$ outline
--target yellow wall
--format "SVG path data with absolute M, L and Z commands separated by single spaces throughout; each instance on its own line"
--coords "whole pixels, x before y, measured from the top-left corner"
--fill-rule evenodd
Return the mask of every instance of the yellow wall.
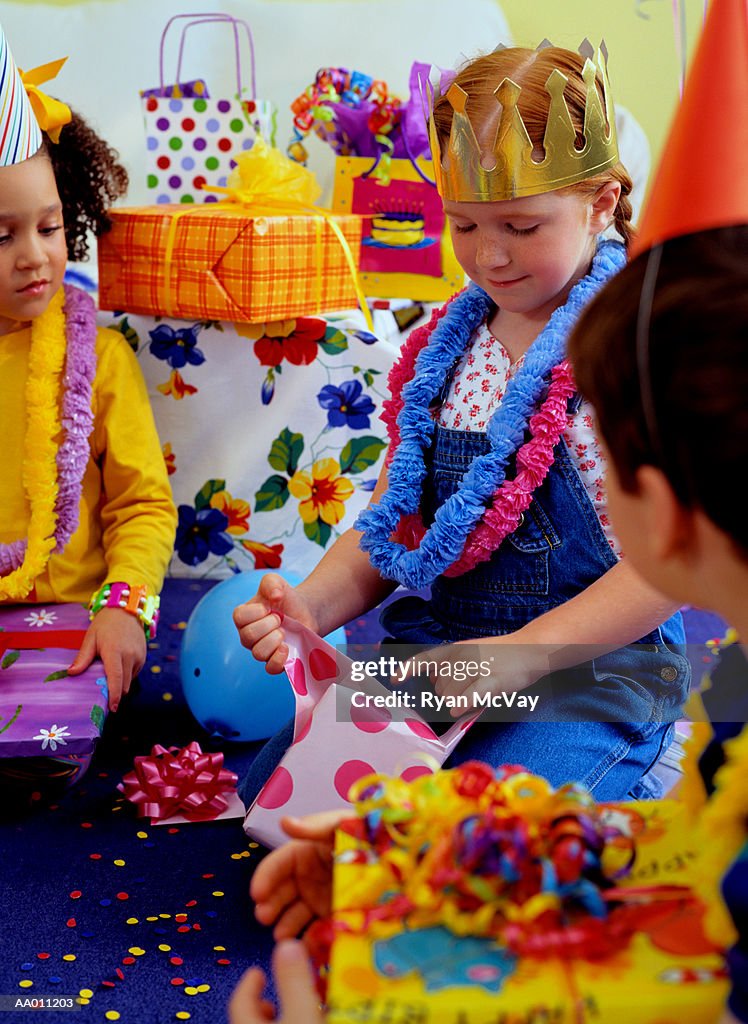
M 654 167 L 679 95 L 679 66 L 671 0 L 501 0 L 501 7 L 510 25 L 516 44 L 534 46 L 546 36 L 555 44 L 575 49 L 586 35 L 595 46 L 604 37 L 609 51 L 609 74 L 615 100 L 630 109 L 645 130 L 650 142 Z M 687 48 L 690 53 L 701 29 L 705 0 L 680 0 L 685 11 Z

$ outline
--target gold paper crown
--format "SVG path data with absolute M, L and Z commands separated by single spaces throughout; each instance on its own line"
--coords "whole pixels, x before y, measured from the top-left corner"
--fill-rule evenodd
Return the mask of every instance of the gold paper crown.
M 595 52 L 586 38 L 577 51 L 585 58 L 582 75 L 586 90 L 583 148 L 577 149 L 575 131 L 564 96 L 568 79 L 558 68 L 554 69 L 544 85 L 551 101 L 543 141 L 544 157 L 539 163 L 532 158 L 533 145 L 518 108 L 521 87 L 509 78 L 504 78 L 494 92 L 501 111 L 492 154 L 493 164 L 485 167 L 483 155 L 467 113 L 469 95 L 455 81 L 445 93 L 454 111 L 449 143 L 443 161 L 432 112 L 429 118 L 429 133 L 438 190 L 443 199 L 461 202 L 499 201 L 551 191 L 586 179 L 616 164 L 618 156 L 613 107 L 607 74 L 604 44 Z M 602 81 L 604 100 L 603 106 L 596 84 L 598 70 Z M 538 49 L 551 45 L 545 40 Z

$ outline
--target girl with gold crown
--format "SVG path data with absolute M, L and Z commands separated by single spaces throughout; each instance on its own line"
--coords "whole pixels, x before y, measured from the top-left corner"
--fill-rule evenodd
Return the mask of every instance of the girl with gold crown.
M 132 351 L 120 333 L 96 327 L 94 302 L 84 292 L 62 284 L 67 261 L 86 258 L 88 230 L 97 235 L 107 229 L 106 207 L 126 191 L 128 177 L 112 149 L 66 106 L 43 93 L 39 86 L 58 73 L 62 60 L 20 75 L 0 28 L 0 421 L 4 450 L 0 495 L 0 606 L 17 603 L 91 602 L 92 623 L 68 673 L 75 676 L 100 656 L 108 683 L 110 709 L 115 710 L 146 658 L 146 637 L 154 634 L 160 588 L 173 544 L 176 514 L 145 387 Z
M 393 643 L 452 646 L 422 655 L 423 661 L 491 658 L 492 674 L 456 687 L 450 678 L 432 679 L 438 694 L 465 696 L 470 708 L 510 690 L 539 696 L 538 713 L 525 721 L 479 722 L 467 732 L 448 764 L 475 757 L 493 764 L 520 763 L 557 785 L 580 781 L 602 801 L 660 794 L 649 771 L 669 744 L 690 680 L 682 624 L 674 605 L 650 589 L 625 560 L 609 527 L 602 483 L 603 459 L 588 406 L 580 401 L 566 354 L 566 338 L 586 303 L 626 262 L 625 243 L 600 239 L 612 222 L 628 242 L 631 181 L 618 159 L 612 105 L 603 56 L 584 43 L 582 54 L 546 45 L 538 49 L 504 48 L 469 62 L 433 104 L 430 132 L 438 185 L 458 259 L 472 282 L 411 335 L 389 377 L 391 395 L 384 410 L 391 441 L 388 464 L 365 511 L 296 590 L 272 573 L 263 578 L 258 594 L 234 613 L 243 643 L 272 672 L 281 672 L 287 652 L 281 622 L 286 613 L 322 634 L 373 607 L 400 584 L 431 595 L 403 597 L 385 608 L 381 621 Z M 291 738 L 288 729 L 270 742 L 252 767 L 244 796 L 251 799 Z
M 637 257 L 594 298 L 571 335 L 569 349 L 581 391 L 594 402 L 601 433 L 610 453 L 608 484 L 610 510 L 629 558 L 646 579 L 676 600 L 716 609 L 745 637 L 748 633 L 748 530 L 742 504 L 736 500 L 734 481 L 748 461 L 748 354 L 745 343 L 748 324 L 748 147 L 735 145 L 735 132 L 748 92 L 748 13 L 742 0 L 712 0 L 707 21 L 637 241 Z M 714 939 L 735 943 L 727 956 L 732 988 L 721 1024 L 748 1022 L 748 733 L 728 743 L 728 763 L 716 776 L 716 790 L 702 815 L 705 884 L 716 882 L 727 867 L 723 890 L 735 927 L 713 920 Z M 330 911 L 333 831 L 345 811 L 285 820 L 292 841 L 266 857 L 252 878 L 258 920 L 275 925 L 275 939 L 287 940 Z M 275 984 L 282 1004 L 276 1021 L 322 1021 L 302 945 L 282 940 L 274 955 Z M 230 1005 L 230 1024 L 256 1024 L 274 1017 L 262 1004 L 263 975 L 254 968 L 243 977 Z M 745 711 L 732 703 L 716 731 L 736 733 L 746 721 Z M 672 1018 L 673 985 L 662 985 L 662 1018 Z M 748 668 L 742 655 L 742 708 L 748 688 Z

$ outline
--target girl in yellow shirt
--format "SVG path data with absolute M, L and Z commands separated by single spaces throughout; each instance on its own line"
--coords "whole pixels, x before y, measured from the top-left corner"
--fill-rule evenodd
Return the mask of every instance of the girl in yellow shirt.
M 37 69 L 20 78 L 0 29 L 0 89 L 5 90 L 0 106 L 0 435 L 3 447 L 3 472 L 0 476 L 0 603 L 90 602 L 92 622 L 68 673 L 79 674 L 98 656 L 108 679 L 110 709 L 115 710 L 145 661 L 147 637 L 154 634 L 160 588 L 174 542 L 176 514 L 146 390 L 134 355 L 122 335 L 96 326 L 94 305 L 88 295 L 62 284 L 67 261 L 86 258 L 88 231 L 98 235 L 108 228 L 106 208 L 126 191 L 127 176 L 114 151 L 66 106 L 44 95 L 35 84 L 53 76 L 61 65 Z

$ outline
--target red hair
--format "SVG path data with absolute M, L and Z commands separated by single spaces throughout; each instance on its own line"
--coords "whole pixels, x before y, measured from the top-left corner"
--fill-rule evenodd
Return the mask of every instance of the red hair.
M 521 89 L 518 107 L 535 150 L 542 154 L 544 137 L 551 98 L 544 87 L 552 71 L 558 68 L 568 80 L 564 95 L 580 148 L 584 141 L 583 131 L 586 97 L 586 86 L 582 77 L 585 58 L 576 52 L 558 47 L 547 47 L 540 50 L 512 47 L 477 57 L 464 66 L 453 80 L 469 95 L 467 111 L 477 138 L 483 138 L 497 126 L 500 110 L 494 92 L 505 77 L 511 78 Z M 621 184 L 621 193 L 614 215 L 616 229 L 627 246 L 632 237 L 630 193 L 632 189 L 632 180 L 621 162 L 611 168 L 586 180 L 561 188 L 559 192 L 573 192 L 590 199 L 611 180 Z M 434 103 L 434 121 L 442 153 L 446 147 L 452 128 L 453 108 L 445 96 L 440 96 Z M 603 84 L 598 72 L 597 87 L 603 102 Z

